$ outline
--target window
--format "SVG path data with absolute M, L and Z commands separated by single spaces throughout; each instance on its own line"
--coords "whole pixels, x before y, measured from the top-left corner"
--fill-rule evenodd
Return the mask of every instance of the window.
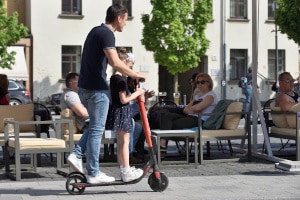
M 82 6 L 81 0 L 62 0 L 62 14 L 71 15 L 81 15 L 82 13 L 82 8 L 81 4 Z
M 274 79 L 275 81 L 275 72 L 276 54 L 276 50 L 268 50 L 268 75 L 269 79 Z M 278 72 L 277 76 L 281 73 L 285 71 L 285 50 L 278 50 Z
M 275 6 L 276 0 L 268 0 L 268 19 L 270 20 L 274 20 L 275 14 Z
M 247 19 L 247 0 L 230 0 L 230 18 L 245 19 Z
M 81 59 L 81 46 L 62 46 L 62 78 L 65 79 L 67 74 L 70 72 L 75 72 L 79 73 L 80 69 Z
M 121 47 L 117 46 L 116 47 L 117 53 L 118 51 L 119 53 L 120 49 L 125 48 L 127 52 L 129 52 L 134 53 L 132 51 L 132 47 L 120 46 Z
M 238 80 L 242 77 L 246 75 L 247 71 L 247 65 L 248 61 L 247 60 L 248 54 L 248 50 L 246 49 L 231 49 L 230 52 L 230 67 L 231 65 L 230 72 L 230 80 Z
M 113 0 L 113 2 L 111 3 L 115 4 L 117 3 L 124 6 L 128 9 L 128 16 L 131 17 L 132 17 L 132 4 L 131 0 Z

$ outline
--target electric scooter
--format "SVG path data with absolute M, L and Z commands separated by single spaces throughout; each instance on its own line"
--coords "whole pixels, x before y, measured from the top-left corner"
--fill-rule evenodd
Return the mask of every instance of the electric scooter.
M 93 184 L 87 183 L 87 177 L 83 174 L 78 172 L 74 172 L 70 173 L 67 177 L 66 185 L 66 189 L 69 193 L 73 195 L 82 194 L 85 190 L 86 187 L 105 186 L 119 185 L 123 185 L 134 184 L 139 182 L 147 175 L 152 167 L 152 172 L 148 178 L 148 183 L 151 189 L 156 192 L 160 192 L 165 190 L 168 187 L 169 181 L 167 177 L 163 172 L 159 171 L 156 154 L 153 148 L 153 144 L 151 138 L 151 133 L 142 95 L 137 98 L 138 100 L 138 105 L 140 110 L 140 114 L 144 131 L 145 136 L 148 149 L 150 155 L 150 159 L 143 167 L 143 175 L 138 179 L 128 182 L 124 182 L 120 179 L 116 179 L 114 182 L 106 183 Z

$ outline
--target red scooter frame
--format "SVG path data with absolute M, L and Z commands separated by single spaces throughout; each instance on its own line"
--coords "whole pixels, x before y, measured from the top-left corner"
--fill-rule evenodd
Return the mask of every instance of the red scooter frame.
M 122 185 L 133 184 L 137 183 L 143 179 L 147 174 L 152 167 L 153 171 L 148 178 L 148 184 L 152 190 L 157 192 L 164 191 L 168 187 L 169 181 L 167 177 L 164 173 L 159 171 L 158 166 L 156 155 L 154 151 L 151 137 L 151 133 L 148 120 L 142 94 L 138 98 L 138 104 L 144 132 L 150 156 L 150 159 L 142 168 L 144 172 L 142 176 L 138 179 L 134 180 L 130 182 L 124 182 L 120 179 L 113 181 L 115 182 L 107 183 L 91 184 L 87 182 L 86 176 L 84 174 L 77 172 L 72 172 L 67 176 L 66 189 L 69 193 L 74 195 L 77 194 L 82 194 L 85 190 L 86 187 L 103 186 Z

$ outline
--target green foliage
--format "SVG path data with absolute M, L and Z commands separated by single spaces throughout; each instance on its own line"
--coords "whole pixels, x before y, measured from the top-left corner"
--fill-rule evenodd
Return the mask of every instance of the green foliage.
M 0 0 L 0 53 L 0 67 L 3 68 L 7 68 L 11 69 L 11 66 L 15 63 L 15 59 L 14 57 L 16 53 L 14 52 L 8 53 L 7 51 L 7 47 L 12 45 L 16 43 L 21 38 L 27 36 L 28 28 L 23 25 L 18 23 L 18 14 L 19 13 L 15 12 L 10 16 L 6 16 L 6 10 L 3 6 L 3 0 Z
M 298 0 L 277 0 L 277 3 L 278 7 L 276 11 L 275 18 L 275 23 L 279 26 L 281 33 L 283 33 L 287 34 L 288 38 L 294 40 L 299 46 L 300 44 L 300 1 Z
M 181 73 L 187 71 L 192 68 L 197 67 L 201 57 L 203 56 L 209 47 L 209 42 L 205 35 L 205 30 L 208 22 L 212 21 L 211 11 L 212 13 L 211 0 L 197 0 L 194 5 L 194 0 L 150 0 L 153 7 L 151 14 L 142 14 L 142 21 L 144 25 L 142 43 L 145 47 L 147 51 L 152 51 L 154 54 L 154 60 L 161 65 L 166 67 L 171 74 Z

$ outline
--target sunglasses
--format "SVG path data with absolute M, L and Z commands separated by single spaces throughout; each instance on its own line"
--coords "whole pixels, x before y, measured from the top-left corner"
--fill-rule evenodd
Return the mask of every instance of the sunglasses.
M 203 80 L 200 81 L 196 81 L 196 83 L 197 85 L 202 84 L 202 85 L 206 83 L 207 82 L 209 81 Z
M 294 79 L 287 79 L 283 81 L 287 82 L 285 83 L 291 84 L 289 83 L 294 83 Z

